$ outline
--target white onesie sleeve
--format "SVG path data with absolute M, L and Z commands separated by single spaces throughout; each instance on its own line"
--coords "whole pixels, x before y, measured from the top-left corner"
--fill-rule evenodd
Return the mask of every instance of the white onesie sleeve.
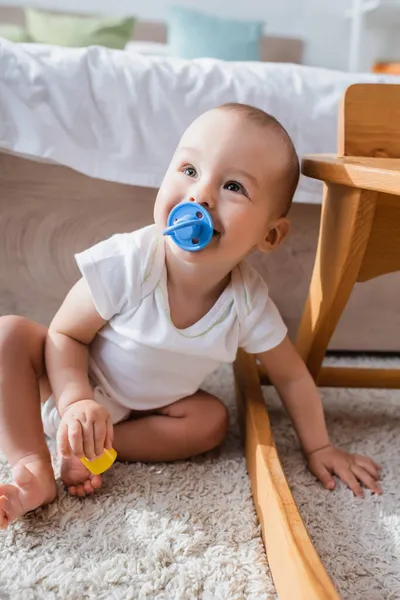
M 245 318 L 241 324 L 239 346 L 247 352 L 251 354 L 258 354 L 269 350 L 279 345 L 283 340 L 287 334 L 287 328 L 279 312 L 274 303 L 269 296 L 267 285 L 260 275 L 252 268 L 247 265 L 242 269 L 245 303 L 246 307 Z
M 88 284 L 93 301 L 98 312 L 103 319 L 108 320 L 125 309 L 140 302 L 141 296 L 141 272 L 139 251 L 133 233 L 117 234 L 99 243 L 80 253 L 76 254 L 75 258 L 82 275 Z

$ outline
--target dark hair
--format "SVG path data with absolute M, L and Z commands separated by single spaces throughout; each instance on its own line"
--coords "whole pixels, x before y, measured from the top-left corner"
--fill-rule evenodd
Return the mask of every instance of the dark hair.
M 300 173 L 299 159 L 293 143 L 287 131 L 275 117 L 259 108 L 246 104 L 231 102 L 217 107 L 222 110 L 229 110 L 238 112 L 251 121 L 260 126 L 273 131 L 281 138 L 287 149 L 287 160 L 283 167 L 280 179 L 281 194 L 283 207 L 282 216 L 286 216 L 289 211 L 299 181 Z

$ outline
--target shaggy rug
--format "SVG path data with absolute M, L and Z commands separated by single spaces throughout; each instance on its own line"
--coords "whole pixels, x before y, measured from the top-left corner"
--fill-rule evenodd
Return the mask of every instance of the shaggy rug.
M 168 464 L 117 464 L 105 475 L 103 489 L 93 497 L 82 500 L 69 497 L 60 484 L 58 500 L 48 507 L 40 509 L 18 521 L 7 532 L 0 532 L 0 600 L 92 600 L 243 600 L 274 600 L 276 596 L 265 556 L 252 501 L 236 420 L 231 368 L 223 368 L 208 381 L 207 389 L 222 397 L 231 409 L 231 425 L 229 437 L 220 449 L 194 460 Z M 383 390 L 321 390 L 332 440 L 341 447 L 370 455 L 383 465 L 382 498 L 368 493 L 364 500 L 356 499 L 342 484 L 333 492 L 324 491 L 305 467 L 296 438 L 285 413 L 273 390 L 266 387 L 265 395 L 281 459 L 294 495 L 314 543 L 342 598 L 356 600 L 398 600 L 400 596 L 400 460 L 400 392 Z M 0 481 L 10 481 L 10 471 L 0 456 Z

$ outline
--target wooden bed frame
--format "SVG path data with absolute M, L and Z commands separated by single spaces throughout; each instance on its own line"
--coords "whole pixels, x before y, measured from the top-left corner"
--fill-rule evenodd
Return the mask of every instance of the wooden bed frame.
M 73 254 L 117 232 L 130 231 L 152 222 L 153 205 L 157 190 L 148 188 L 138 188 L 91 178 L 65 167 L 0 153 L 0 298 L 0 314 L 21 314 L 45 324 L 49 323 L 66 294 L 79 275 L 73 259 Z M 244 434 L 247 466 L 255 504 L 269 563 L 277 592 L 280 600 L 331 600 L 339 598 L 312 544 L 290 491 L 281 467 L 274 442 L 255 360 L 240 351 L 234 368 L 241 427 Z

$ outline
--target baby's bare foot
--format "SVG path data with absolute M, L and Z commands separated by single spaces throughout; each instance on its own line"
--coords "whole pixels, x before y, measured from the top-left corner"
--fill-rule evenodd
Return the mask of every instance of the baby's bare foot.
M 39 457 L 31 457 L 28 461 L 24 459 L 18 462 L 13 468 L 13 474 L 14 482 L 11 484 L 0 484 L 0 529 L 6 529 L 10 523 L 20 516 L 41 506 L 49 503 L 53 501 L 57 494 L 57 490 L 53 472 L 49 460 Z
M 93 494 L 95 490 L 101 487 L 102 480 L 100 475 L 92 475 L 89 471 L 79 459 L 73 455 L 71 458 L 61 458 L 61 477 L 64 483 L 67 487 L 69 493 L 74 496 L 84 497 L 87 495 Z

